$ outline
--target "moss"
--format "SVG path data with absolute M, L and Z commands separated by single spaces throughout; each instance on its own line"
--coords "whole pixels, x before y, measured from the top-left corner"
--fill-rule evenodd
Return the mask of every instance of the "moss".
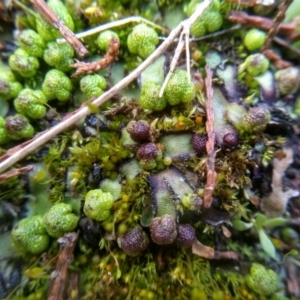
M 253 29 L 243 27 L 233 34 L 227 17 L 234 8 L 249 13 L 257 10 L 240 4 L 215 0 L 192 27 L 191 32 L 195 37 L 215 32 L 217 37 L 203 37 L 190 45 L 192 55 L 190 75 L 185 71 L 186 59 L 183 52 L 162 96 L 158 97 L 174 53 L 172 46 L 163 54 L 128 87 L 111 97 L 110 101 L 49 142 L 13 168 L 15 173 L 22 166 L 35 166 L 33 171 L 8 180 L 1 186 L 0 201 L 1 243 L 5 242 L 2 231 L 9 237 L 13 225 L 39 213 L 42 219 L 52 219 L 46 227 L 53 238 L 45 247 L 23 251 L 22 268 L 27 280 L 14 292 L 13 297 L 31 299 L 35 297 L 46 298 L 50 275 L 54 271 L 59 249 L 55 239 L 69 231 L 78 230 L 79 235 L 72 263 L 68 269 L 67 279 L 70 284 L 80 269 L 78 296 L 83 299 L 184 299 L 256 299 L 275 299 L 288 294 L 281 278 L 278 292 L 274 273 L 270 272 L 270 253 L 283 262 L 275 267 L 284 274 L 288 259 L 284 259 L 287 249 L 293 253 L 298 244 L 288 243 L 290 236 L 297 237 L 297 228 L 267 227 L 267 222 L 283 221 L 282 211 L 291 216 L 288 224 L 293 224 L 293 216 L 298 210 L 298 148 L 299 72 L 292 57 L 279 45 L 269 47 L 291 63 L 293 67 L 280 70 L 274 61 L 254 52 L 259 50 L 262 44 L 249 45 L 248 38 Z M 89 56 L 86 61 L 95 61 L 107 51 L 108 41 L 117 34 L 120 40 L 120 51 L 117 62 L 96 74 L 89 74 L 80 79 L 71 78 L 70 66 L 73 62 L 74 53 L 68 44 L 58 44 L 54 39 L 59 36 L 57 29 L 48 27 L 38 16 L 36 26 L 30 15 L 16 21 L 24 30 L 19 34 L 20 49 L 10 56 L 11 66 L 15 68 L 16 54 L 39 63 L 40 68 L 28 73 L 5 67 L 0 75 L 0 98 L 6 109 L 1 110 L 0 127 L 1 152 L 9 154 L 17 139 L 25 139 L 50 128 L 76 109 L 74 101 L 79 96 L 85 99 L 100 95 L 123 78 L 128 71 L 142 63 L 157 48 L 161 37 L 168 34 L 155 28 L 177 11 L 191 15 L 199 5 L 200 1 L 157 1 L 98 1 L 84 0 L 77 5 L 70 1 L 49 0 L 49 4 L 61 19 L 76 32 L 90 29 L 92 24 L 102 24 L 128 16 L 145 16 L 156 24 L 124 24 L 108 31 L 81 39 L 88 46 Z M 213 133 L 206 127 L 208 95 L 204 81 L 206 62 L 213 70 L 213 108 L 214 116 Z M 213 193 L 213 203 L 211 209 L 203 209 L 202 204 L 206 192 L 207 168 L 213 165 L 217 174 L 217 183 Z M 266 205 L 269 199 L 284 200 L 284 209 L 276 210 L 276 220 L 260 221 L 266 216 L 274 214 L 274 205 Z M 31 104 L 42 104 L 43 114 L 32 114 Z M 211 141 L 215 133 L 214 153 L 207 153 L 207 141 Z M 284 159 L 284 143 L 292 144 L 290 156 Z M 49 104 L 39 98 L 37 91 L 45 94 Z M 24 41 L 23 33 L 31 34 L 28 42 Z M 73 220 L 65 222 L 64 216 L 73 216 Z M 285 164 L 284 170 L 276 167 L 280 162 Z M 175 9 L 171 12 L 166 12 L 169 4 Z M 26 45 L 32 43 L 32 56 Z M 43 259 L 37 259 L 37 254 L 44 252 Z M 29 246 L 25 237 L 22 247 Z M 24 97 L 29 89 L 32 97 Z M 23 114 L 15 115 L 14 108 Z M 274 17 L 274 13 L 266 13 L 268 17 Z M 264 251 L 270 246 L 274 251 Z M 242 234 L 236 228 L 245 229 Z

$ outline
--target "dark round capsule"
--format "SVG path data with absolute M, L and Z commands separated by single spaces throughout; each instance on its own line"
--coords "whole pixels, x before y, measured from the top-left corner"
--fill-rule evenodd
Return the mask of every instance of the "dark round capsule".
M 147 144 L 142 144 L 139 148 L 137 152 L 137 158 L 140 160 L 148 160 L 155 159 L 159 153 L 159 150 L 157 146 L 153 143 L 145 143 Z
M 206 149 L 207 135 L 203 134 L 202 134 L 197 133 L 193 134 L 191 142 L 192 142 L 192 146 L 194 150 L 198 153 L 201 153 L 206 151 Z
M 151 239 L 157 244 L 161 245 L 173 243 L 176 239 L 177 235 L 177 226 L 175 218 L 170 215 L 164 215 L 161 217 L 157 217 L 153 219 L 152 220 L 150 226 Z
M 127 131 L 130 135 L 131 139 L 135 141 L 136 142 L 142 142 L 148 140 L 150 136 L 150 130 L 149 126 L 147 122 L 143 120 L 138 120 L 140 121 L 133 121 L 129 122 L 126 128 Z
M 140 226 L 138 226 L 128 231 L 124 234 L 119 237 L 117 241 L 119 246 L 127 255 L 134 256 L 138 255 L 141 252 L 147 249 L 149 244 L 149 239 L 147 235 Z
M 232 148 L 237 146 L 239 141 L 238 140 L 238 135 L 235 133 L 227 133 L 223 138 L 223 146 L 227 148 Z
M 176 241 L 176 243 L 180 246 L 191 247 L 196 239 L 195 230 L 190 224 L 179 224 L 177 228 L 178 234 Z

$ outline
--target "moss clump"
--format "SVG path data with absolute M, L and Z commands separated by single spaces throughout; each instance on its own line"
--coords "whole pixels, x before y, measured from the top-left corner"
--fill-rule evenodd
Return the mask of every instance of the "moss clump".
M 143 58 L 146 58 L 154 51 L 159 40 L 158 41 L 158 36 L 155 30 L 145 24 L 140 24 L 136 26 L 135 26 L 132 31 L 128 37 L 127 41 L 127 45 L 130 52 L 134 54 L 137 54 Z

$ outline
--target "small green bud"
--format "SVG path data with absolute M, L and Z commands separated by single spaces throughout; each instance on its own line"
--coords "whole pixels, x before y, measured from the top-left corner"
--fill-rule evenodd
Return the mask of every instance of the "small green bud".
M 206 28 L 203 20 L 199 19 L 197 19 L 191 27 L 190 31 L 192 36 L 197 37 L 198 37 L 202 36 L 206 34 Z
M 35 216 L 23 219 L 16 224 L 13 229 L 11 233 L 12 244 L 16 250 L 22 253 L 38 254 L 46 250 L 49 244 L 49 237 L 43 224 L 43 220 L 40 215 Z
M 40 57 L 39 58 L 43 56 L 43 52 L 46 46 L 44 41 L 34 30 L 30 29 L 25 29 L 20 32 L 17 38 L 21 48 L 25 51 L 26 51 L 28 55 L 36 57 Z
M 0 100 L 9 100 L 15 98 L 19 93 L 22 89 L 22 85 L 18 82 L 17 83 L 15 77 L 13 74 L 9 69 L 2 69 L 1 67 L 0 72 Z
M 55 42 L 50 42 L 47 44 L 47 48 L 44 52 L 44 59 L 47 64 L 51 66 L 60 71 L 65 72 L 69 71 L 71 69 L 70 65 L 73 64 L 74 51 L 72 47 L 67 43 L 59 44 Z
M 256 53 L 258 54 L 254 54 L 247 57 L 245 61 L 245 67 L 247 71 L 250 75 L 255 76 L 262 74 L 267 71 L 267 70 L 269 67 L 269 60 L 262 54 Z
M 300 72 L 299 68 L 294 67 L 290 67 L 285 69 L 280 70 L 275 73 L 275 77 L 280 93 L 283 95 L 296 92 L 299 88 L 300 84 Z
M 160 111 L 164 109 L 167 105 L 167 101 L 165 96 L 159 97 L 159 94 L 161 87 L 160 85 L 152 81 L 148 81 L 142 86 L 140 98 L 139 103 L 142 108 L 156 111 Z
M 100 96 L 103 92 L 103 91 L 106 87 L 106 81 L 104 77 L 100 75 L 96 74 L 92 75 L 87 75 L 81 78 L 80 83 L 80 87 L 81 91 L 85 94 L 87 98 L 90 98 L 96 96 Z
M 16 115 L 7 117 L 5 121 L 5 128 L 9 137 L 14 140 L 27 139 L 31 138 L 34 134 L 34 129 L 32 126 L 24 116 L 20 115 Z
M 53 237 L 58 238 L 64 235 L 65 233 L 73 231 L 76 227 L 79 219 L 76 215 L 72 213 L 72 206 L 69 204 L 63 203 L 59 203 L 54 205 L 53 205 L 49 211 L 44 215 L 43 220 L 44 225 L 49 235 Z
M 45 94 L 40 90 L 23 89 L 19 94 L 18 97 L 14 100 L 14 104 L 15 108 L 19 113 L 27 116 L 34 119 L 38 119 L 44 117 L 46 114 L 46 109 L 45 105 L 47 101 Z
M 195 84 L 192 82 L 188 80 L 187 72 L 184 70 L 179 70 L 174 73 L 171 77 L 166 87 L 165 92 L 165 96 L 170 105 L 176 105 L 182 102 L 182 103 L 186 103 L 191 101 L 195 96 Z
M 264 45 L 266 37 L 266 35 L 263 31 L 256 29 L 252 29 L 248 31 L 244 38 L 244 44 L 249 51 L 253 51 L 258 50 Z
M 155 49 L 159 41 L 158 36 L 158 35 L 154 29 L 150 27 L 145 24 L 139 24 L 133 28 L 133 30 L 129 35 L 127 41 L 127 45 L 130 52 L 134 54 L 137 54 L 143 58 L 147 58 Z
M 42 89 L 46 96 L 48 100 L 57 99 L 60 101 L 66 101 L 71 98 L 71 92 L 73 87 L 72 84 L 71 80 L 62 72 L 58 70 L 54 69 L 49 71 L 48 71 L 45 77 L 44 81 L 42 85 Z
M 52 41 L 56 39 L 57 38 L 61 37 L 61 35 L 58 30 L 48 23 L 42 16 L 38 15 L 36 19 L 36 23 L 38 34 L 46 41 Z M 74 23 L 70 14 L 69 14 L 67 9 L 63 3 L 59 0 L 49 0 L 48 2 L 48 6 L 52 9 L 56 16 L 62 21 L 63 21 L 66 26 L 73 31 L 74 31 Z
M 0 145 L 6 144 L 6 143 L 10 141 L 10 139 L 8 135 L 7 130 L 5 128 L 5 120 L 4 118 L 0 116 Z
M 262 132 L 270 121 L 271 120 L 271 116 L 270 112 L 266 108 L 260 107 L 253 107 L 252 109 L 251 107 L 247 113 L 243 115 L 241 125 L 242 129 L 243 129 L 248 132 Z
M 89 218 L 99 221 L 103 221 L 107 219 L 110 215 L 110 210 L 112 207 L 114 201 L 113 197 L 111 193 L 105 193 L 100 189 L 96 189 L 88 192 L 85 197 L 84 210 L 85 215 Z
M 109 48 L 109 44 L 112 38 L 114 37 L 118 39 L 119 41 L 119 37 L 117 33 L 113 31 L 109 30 L 107 30 L 100 33 L 97 39 L 97 44 L 100 50 L 102 50 L 106 52 Z
M 220 29 L 223 23 L 223 19 L 221 14 L 217 11 L 213 10 L 208 10 L 206 14 L 204 12 L 204 22 L 207 32 L 211 33 L 216 31 Z
M 290 227 L 284 227 L 280 232 L 280 236 L 283 242 L 287 244 L 288 245 L 296 246 L 299 242 L 299 236 L 298 232 L 294 229 Z
M 22 50 L 24 49 L 18 48 L 9 58 L 9 65 L 11 69 L 17 72 L 22 76 L 26 78 L 33 77 L 36 73 L 39 68 L 39 62 L 37 58 L 32 56 L 29 56 L 26 51 Z
M 223 23 L 223 18 L 219 11 L 220 9 L 220 2 L 221 1 L 215 0 L 211 5 L 195 22 L 191 27 L 191 33 L 192 35 L 197 37 L 202 36 L 208 33 L 214 32 L 220 29 Z M 191 1 L 187 9 L 187 13 L 189 16 L 193 14 L 196 10 L 200 4 L 199 1 Z
M 278 276 L 273 270 L 269 269 L 267 269 L 262 265 L 255 263 L 253 263 L 250 270 L 250 275 L 247 275 L 246 280 L 247 285 L 254 291 L 260 295 L 265 295 L 265 296 L 273 294 L 277 289 L 278 285 Z

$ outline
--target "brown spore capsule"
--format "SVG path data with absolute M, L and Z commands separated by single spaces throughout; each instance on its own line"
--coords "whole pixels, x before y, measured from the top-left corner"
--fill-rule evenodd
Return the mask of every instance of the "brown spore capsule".
M 159 153 L 160 151 L 157 146 L 153 143 L 147 143 L 141 145 L 137 152 L 137 158 L 140 160 L 148 160 L 155 159 Z
M 147 122 L 143 120 L 138 120 L 140 121 L 133 121 L 129 122 L 126 128 L 127 131 L 130 135 L 131 139 L 135 141 L 136 142 L 143 142 L 148 140 L 150 136 L 150 130 L 149 126 Z
M 191 140 L 193 149 L 198 153 L 202 153 L 206 151 L 206 149 L 207 135 L 204 134 L 194 133 Z
M 233 148 L 237 146 L 239 142 L 237 133 L 227 133 L 223 138 L 223 146 L 227 148 Z
M 195 229 L 189 224 L 179 224 L 177 228 L 178 233 L 176 241 L 177 245 L 181 246 L 190 247 L 192 246 L 196 238 L 195 231 Z
M 170 216 L 172 215 L 165 215 L 152 219 L 150 226 L 151 239 L 157 244 L 162 245 L 166 244 L 170 244 L 174 242 L 177 236 L 177 225 L 174 217 Z
M 147 235 L 140 226 L 138 226 L 128 231 L 124 234 L 120 236 L 117 240 L 119 246 L 127 255 L 134 256 L 138 255 L 141 252 L 147 249 L 149 244 L 149 239 Z

